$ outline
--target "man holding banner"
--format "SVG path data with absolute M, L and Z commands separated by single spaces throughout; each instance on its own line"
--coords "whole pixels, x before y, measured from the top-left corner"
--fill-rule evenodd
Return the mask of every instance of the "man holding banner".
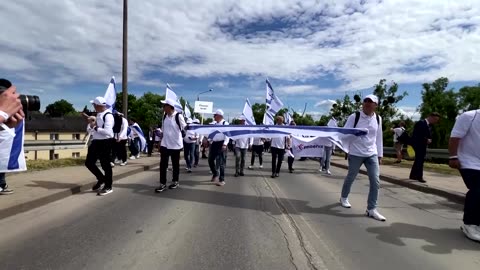
M 212 142 L 209 149 L 208 157 L 208 161 L 210 169 L 213 175 L 211 181 L 217 184 L 217 186 L 221 186 L 225 185 L 225 171 L 227 150 L 227 146 L 230 139 L 221 132 L 217 132 L 212 135 Z M 223 110 L 219 109 L 214 113 L 214 125 L 230 125 L 224 119 L 224 114 Z
M 272 173 L 271 178 L 279 177 L 279 173 L 282 165 L 286 148 L 290 145 L 290 139 L 289 135 L 284 137 L 278 137 L 272 138 L 271 143 L 272 165 Z M 276 119 L 276 124 L 279 125 L 284 125 L 284 118 L 281 116 L 277 116 Z

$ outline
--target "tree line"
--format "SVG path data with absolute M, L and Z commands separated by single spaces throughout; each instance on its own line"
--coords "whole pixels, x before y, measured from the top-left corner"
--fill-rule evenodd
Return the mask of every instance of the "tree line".
M 417 108 L 421 119 L 433 112 L 441 113 L 440 121 L 433 129 L 431 148 L 447 148 L 449 136 L 457 115 L 465 111 L 480 108 L 480 85 L 463 87 L 456 91 L 452 88 L 448 88 L 449 79 L 442 77 L 431 83 L 423 83 L 422 88 L 422 102 Z M 373 93 L 379 97 L 379 104 L 377 112 L 382 118 L 385 145 L 393 145 L 393 134 L 390 129 L 397 126 L 401 120 L 405 122 L 407 131 L 411 134 L 415 122 L 409 117 L 400 113 L 397 104 L 407 96 L 407 92 L 399 93 L 399 85 L 394 82 L 389 83 L 383 78 L 373 88 Z M 325 126 L 332 116 L 338 121 L 339 126 L 343 126 L 349 115 L 361 109 L 363 99 L 361 93 L 346 95 L 342 98 L 336 100 L 327 114 L 321 116 L 319 120 L 314 120 L 313 116 L 284 108 L 276 114 L 283 116 L 286 111 L 291 114 L 297 125 L 303 125 L 310 126 L 314 125 Z M 128 116 L 136 120 L 143 129 L 159 125 L 163 116 L 163 109 L 160 101 L 165 99 L 165 96 L 146 91 L 140 98 L 129 93 L 128 98 Z M 46 106 L 44 114 L 54 117 L 61 117 L 67 115 L 78 115 L 72 104 L 62 99 Z M 251 106 L 255 120 L 258 124 L 262 123 L 266 107 L 265 104 L 256 103 Z M 122 111 L 122 93 L 117 94 L 116 110 Z M 193 107 L 188 105 L 196 119 L 201 119 L 201 115 L 193 112 Z M 181 96 L 180 102 L 184 107 L 186 102 Z M 203 123 L 209 123 L 213 120 L 207 117 Z M 85 106 L 84 111 L 88 111 L 89 106 Z

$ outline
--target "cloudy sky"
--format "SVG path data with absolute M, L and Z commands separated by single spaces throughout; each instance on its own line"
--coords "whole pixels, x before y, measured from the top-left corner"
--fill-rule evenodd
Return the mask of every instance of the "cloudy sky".
M 382 78 L 399 83 L 401 90 L 409 93 L 408 98 L 399 105 L 411 115 L 420 102 L 421 83 L 430 82 L 441 76 L 447 76 L 455 87 L 478 84 L 480 61 L 480 1 L 412 0 L 359 1 L 339 0 L 331 1 L 295 0 L 141 0 L 129 2 L 129 92 L 139 95 L 147 91 L 164 94 L 166 83 L 170 83 L 177 94 L 194 103 L 198 93 L 213 88 L 214 92 L 200 96 L 204 100 L 214 101 L 214 108 L 222 108 L 233 117 L 239 115 L 246 97 L 253 102 L 265 102 L 265 78 L 269 78 L 277 94 L 286 105 L 295 110 L 302 110 L 306 102 L 308 112 L 317 116 L 327 111 L 331 101 L 341 97 L 348 91 L 360 91 L 365 95 L 372 91 L 372 86 Z M 2 33 L 0 37 L 0 76 L 11 79 L 23 93 L 40 95 L 44 106 L 61 98 L 67 99 L 78 109 L 82 109 L 93 96 L 103 95 L 112 74 L 117 77 L 117 89 L 121 90 L 122 38 L 122 0 L 77 0 L 18 0 L 2 2 L 0 6 Z

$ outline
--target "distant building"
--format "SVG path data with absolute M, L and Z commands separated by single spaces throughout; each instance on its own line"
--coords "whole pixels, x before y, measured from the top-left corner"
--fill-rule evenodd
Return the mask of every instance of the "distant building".
M 52 160 L 66 158 L 76 158 L 85 157 L 87 153 L 87 148 L 77 145 L 85 142 L 87 122 L 82 116 L 67 116 L 60 118 L 54 118 L 41 114 L 31 114 L 25 124 L 25 144 L 26 148 L 25 153 L 27 160 L 35 160 L 39 159 L 46 160 Z M 29 150 L 32 144 L 42 144 L 34 147 L 40 150 Z M 54 142 L 59 145 L 53 146 Z M 71 144 L 77 144 L 75 147 Z

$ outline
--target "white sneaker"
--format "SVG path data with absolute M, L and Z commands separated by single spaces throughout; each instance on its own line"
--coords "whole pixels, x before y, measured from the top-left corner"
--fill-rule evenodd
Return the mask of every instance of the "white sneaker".
M 138 160 L 140 158 L 140 154 L 139 153 L 136 157 Z
M 340 202 L 342 206 L 342 207 L 347 208 L 351 208 L 351 204 L 349 202 L 348 198 L 340 198 Z
M 380 221 L 386 221 L 386 218 L 380 214 L 376 208 L 371 210 L 366 210 L 366 216 L 373 218 Z
M 329 170 L 327 170 L 326 173 L 327 175 L 331 175 L 331 171 Z
M 115 165 L 113 162 L 110 162 L 110 164 L 112 168 L 116 166 Z
M 119 164 L 122 162 L 120 160 L 116 159 L 115 158 L 114 164 Z
M 247 167 L 249 168 L 247 169 L 253 169 L 253 166 L 251 165 Z
M 323 172 L 323 170 L 322 169 L 318 169 L 319 172 Z
M 479 226 L 473 225 L 467 225 L 463 224 L 461 227 L 461 229 L 466 236 L 468 238 L 474 241 L 476 241 L 480 242 L 480 230 Z
M 132 156 L 128 159 L 133 160 L 137 159 L 136 158 L 135 156 Z
M 262 169 L 263 167 L 263 165 L 260 165 L 259 168 Z
M 120 166 L 124 166 L 127 165 L 127 161 L 120 163 Z

